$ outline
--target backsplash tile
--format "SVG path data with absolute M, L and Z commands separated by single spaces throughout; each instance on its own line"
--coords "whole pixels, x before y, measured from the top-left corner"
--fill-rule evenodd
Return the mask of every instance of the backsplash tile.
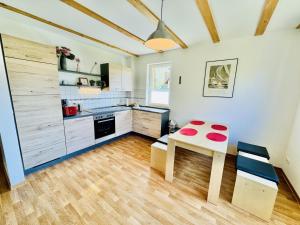
M 69 105 L 76 104 L 80 104 L 82 109 L 98 108 L 105 107 L 120 105 L 125 105 L 128 98 L 130 104 L 138 103 L 140 105 L 145 105 L 145 89 L 136 89 L 132 92 L 119 91 L 111 92 L 106 91 L 99 94 L 79 94 L 79 88 L 75 86 L 60 86 L 61 99 L 67 99 Z
M 120 105 L 125 105 L 126 103 L 126 99 L 131 97 L 131 92 L 120 91 L 116 92 L 108 92 L 106 91 L 99 94 L 87 94 L 81 94 L 79 93 L 79 89 L 78 87 L 68 86 L 62 86 L 60 87 L 61 99 L 67 99 L 69 105 L 76 104 L 80 104 L 82 109 L 98 108 L 102 107 L 106 107 Z

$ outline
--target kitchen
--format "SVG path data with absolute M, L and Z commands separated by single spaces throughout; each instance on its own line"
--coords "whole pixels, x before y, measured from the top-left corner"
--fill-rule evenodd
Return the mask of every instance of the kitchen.
M 0 4 L 1 16 L 0 28 L 1 38 L 1 108 L 0 117 L 2 162 L 0 195 L 2 215 L 0 224 L 64 224 L 141 224 L 145 223 L 164 224 L 239 224 L 264 224 L 268 222 L 296 225 L 299 218 L 297 159 L 298 106 L 299 94 L 297 86 L 299 79 L 298 70 L 299 30 L 285 22 L 284 29 L 274 26 L 289 11 L 294 24 L 298 16 L 294 9 L 298 3 L 272 5 L 275 12 L 270 21 L 270 28 L 257 37 L 245 29 L 243 35 L 227 38 L 221 21 L 214 15 L 219 31 L 223 36 L 210 33 L 211 27 L 205 23 L 213 18 L 204 16 L 208 5 L 197 0 L 188 2 L 183 12 L 189 21 L 197 20 L 198 32 L 188 25 L 183 33 L 183 23 L 173 17 L 182 3 L 169 1 L 125 1 L 101 2 L 102 9 L 92 0 L 86 2 L 65 0 L 50 3 L 31 0 L 27 2 L 9 1 Z M 249 10 L 235 1 L 244 13 L 251 14 L 253 28 L 259 25 L 259 12 L 266 7 L 263 0 L 249 5 Z M 147 38 L 156 29 L 175 42 L 175 47 L 165 43 L 155 50 L 150 40 L 155 40 L 155 33 Z M 142 13 L 155 11 L 157 21 L 162 21 L 159 15 L 166 11 L 165 21 L 170 27 L 153 23 Z M 220 13 L 220 6 L 229 7 L 212 0 L 210 10 Z M 116 4 L 121 4 L 126 10 L 115 9 Z M 126 19 L 121 19 L 116 12 L 126 15 Z M 60 13 L 60 17 L 50 13 L 56 10 Z M 71 15 L 77 20 L 68 20 Z M 178 36 L 169 36 L 175 31 Z

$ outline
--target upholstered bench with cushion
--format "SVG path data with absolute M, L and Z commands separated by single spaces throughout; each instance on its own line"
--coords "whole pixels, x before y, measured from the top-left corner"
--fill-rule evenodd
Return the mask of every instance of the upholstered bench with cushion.
M 268 221 L 271 217 L 275 202 L 278 190 L 277 185 L 279 181 L 278 177 L 272 165 L 267 162 L 262 161 L 251 158 L 251 154 L 245 156 L 239 154 L 237 157 L 237 174 L 232 201 L 232 205 L 233 204 L 263 219 Z
M 255 145 L 242 142 L 238 142 L 238 144 L 237 148 L 238 152 L 240 151 L 255 155 L 266 158 L 267 158 L 269 161 L 270 157 L 266 148 L 264 147 Z

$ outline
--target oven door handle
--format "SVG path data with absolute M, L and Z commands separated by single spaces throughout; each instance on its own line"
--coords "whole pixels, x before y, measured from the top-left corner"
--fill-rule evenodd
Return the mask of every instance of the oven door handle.
M 113 118 L 111 119 L 109 119 L 97 121 L 97 123 L 107 122 L 108 121 L 112 121 L 116 119 Z

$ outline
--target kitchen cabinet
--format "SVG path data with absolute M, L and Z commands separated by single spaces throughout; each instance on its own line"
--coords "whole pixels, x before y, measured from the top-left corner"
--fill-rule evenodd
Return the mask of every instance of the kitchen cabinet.
M 65 133 L 66 141 L 67 154 L 69 154 L 77 151 L 91 146 L 95 144 L 94 123 L 93 116 L 90 116 L 86 117 L 72 119 L 68 119 L 64 120 Z
M 101 80 L 108 84 L 108 88 L 103 89 L 105 90 L 112 91 L 132 91 L 133 89 L 133 77 L 131 68 L 126 67 L 121 65 L 122 64 L 104 63 L 106 64 L 101 64 L 100 69 L 101 67 Z
M 128 67 L 123 67 L 122 70 L 122 90 L 125 91 L 133 91 L 133 76 L 132 69 Z
M 57 64 L 56 49 L 55 47 L 34 42 L 22 39 L 7 35 L 6 35 L 1 34 L 2 38 L 4 51 L 5 56 L 11 58 L 23 59 L 24 60 L 39 62 L 53 64 L 53 65 Z
M 163 113 L 156 113 L 144 111 L 137 110 L 133 110 L 133 131 L 150 137 L 157 138 L 158 138 L 167 133 L 168 129 L 168 124 L 169 112 Z
M 127 111 L 123 111 L 117 112 L 115 114 L 115 120 L 116 132 L 116 136 L 119 136 L 128 133 L 132 131 L 132 110 L 125 110 Z
M 9 76 L 10 85 L 11 89 L 11 94 L 14 95 L 50 95 L 48 94 L 55 95 L 61 94 L 58 88 L 58 78 L 55 74 L 57 73 L 57 65 L 37 62 L 11 58 L 6 57 L 6 64 Z
M 18 133 L 23 161 L 25 170 L 29 169 L 60 157 L 64 156 L 66 152 L 62 110 L 61 105 L 58 74 L 57 63 L 56 50 L 54 46 L 49 46 L 5 35 L 1 35 L 3 43 L 3 47 L 13 105 Z

